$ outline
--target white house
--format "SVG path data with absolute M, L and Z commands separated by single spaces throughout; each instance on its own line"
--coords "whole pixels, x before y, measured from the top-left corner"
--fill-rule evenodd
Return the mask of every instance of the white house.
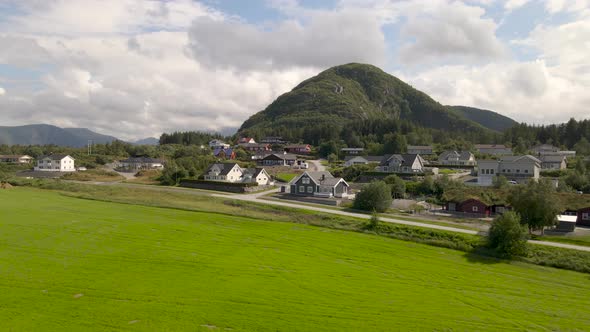
M 76 172 L 75 163 L 75 159 L 68 155 L 58 154 L 54 154 L 52 155 L 44 156 L 40 156 L 37 160 L 37 165 L 33 170 L 40 171 L 66 172 Z
M 252 182 L 256 182 L 261 186 L 268 185 L 272 184 L 271 176 L 268 174 L 264 168 L 247 168 L 243 170 L 243 178 L 242 182 L 248 183 Z
M 138 158 L 130 158 L 123 160 L 119 161 L 119 167 L 128 170 L 134 170 L 132 171 L 139 170 L 160 169 L 164 169 L 164 161 L 160 159 L 149 158 L 145 157 L 140 157 Z
M 345 158 L 345 162 L 344 164 L 346 167 L 354 165 L 363 165 L 371 163 L 380 163 L 383 158 L 382 156 L 346 156 Z
M 242 168 L 236 163 L 216 163 L 209 166 L 204 175 L 204 180 L 209 181 L 237 183 L 250 183 L 255 182 L 259 185 L 272 185 L 273 183 L 271 178 L 264 168 Z
M 209 166 L 204 175 L 204 179 L 208 181 L 233 182 L 242 182 L 243 170 L 239 165 L 235 163 L 216 163 Z
M 377 171 L 382 172 L 414 173 L 419 173 L 424 172 L 424 168 L 425 162 L 423 158 L 418 154 L 395 154 L 391 155 L 387 155 L 383 156 L 380 165 L 376 169 Z
M 32 162 L 34 158 L 30 156 L 26 155 L 0 155 L 0 162 L 5 163 L 27 164 Z
M 213 149 L 227 149 L 231 146 L 230 145 L 220 140 L 216 139 L 212 140 L 208 143 L 210 148 Z
M 476 164 L 476 161 L 474 156 L 471 152 L 467 151 L 452 151 L 448 150 L 441 153 L 438 159 L 438 163 L 442 165 L 465 165 L 472 166 Z
M 363 153 L 364 149 L 365 148 L 342 148 L 340 151 L 345 154 L 348 155 L 359 155 Z
M 540 160 L 530 155 L 524 155 L 522 156 L 504 156 L 499 160 L 479 160 L 477 164 L 478 170 L 478 184 L 485 186 L 492 184 L 494 176 L 504 175 L 508 180 L 522 183 L 532 179 L 537 180 L 539 179 L 541 164 Z

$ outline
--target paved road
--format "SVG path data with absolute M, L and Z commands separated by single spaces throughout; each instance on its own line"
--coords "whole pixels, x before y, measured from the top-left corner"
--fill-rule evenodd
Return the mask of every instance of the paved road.
M 349 212 L 345 211 L 305 205 L 301 205 L 294 203 L 282 202 L 278 201 L 262 200 L 257 198 L 267 194 L 271 191 L 247 195 L 237 195 L 213 194 L 214 197 L 226 198 L 272 205 L 284 206 L 292 208 L 303 209 L 321 212 L 364 219 L 369 219 L 372 217 L 366 214 Z M 402 220 L 394 218 L 380 217 L 381 221 L 412 226 L 448 231 L 466 234 L 478 235 L 478 234 L 482 235 L 486 233 L 472 230 L 457 228 L 450 226 L 446 226 L 434 224 L 424 223 L 413 221 Z M 529 240 L 529 243 L 535 244 L 590 252 L 590 247 L 568 244 L 544 241 Z
M 258 199 L 262 196 L 278 190 L 278 188 L 266 191 L 250 194 L 222 194 L 209 191 L 175 187 L 170 187 L 122 183 L 116 182 L 114 183 L 82 182 L 88 184 L 121 186 L 133 188 L 141 188 L 151 190 L 166 192 L 181 192 L 196 195 L 209 195 L 215 197 L 229 199 L 233 199 L 258 203 L 262 204 L 282 206 L 292 208 L 309 210 L 364 219 L 369 219 L 372 217 L 366 214 L 349 212 L 341 210 L 331 209 L 307 205 L 302 205 L 295 203 Z M 431 224 L 414 221 L 410 221 L 393 218 L 381 217 L 381 221 L 412 226 L 448 231 L 466 234 L 484 234 L 483 232 L 446 226 L 435 224 Z M 571 249 L 590 252 L 590 246 L 584 246 L 544 241 L 529 240 L 529 243 L 548 246 Z

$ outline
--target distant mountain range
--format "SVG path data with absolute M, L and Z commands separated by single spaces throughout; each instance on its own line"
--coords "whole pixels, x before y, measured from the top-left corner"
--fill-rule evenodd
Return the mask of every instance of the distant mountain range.
M 494 112 L 461 106 L 443 106 L 425 93 L 418 90 L 406 83 L 374 66 L 366 64 L 351 63 L 330 68 L 302 82 L 291 91 L 280 96 L 265 109 L 253 115 L 243 123 L 238 132 L 243 135 L 260 136 L 272 135 L 285 137 L 289 139 L 310 139 L 306 135 L 317 140 L 332 139 L 337 132 L 345 132 L 358 129 L 361 123 L 401 121 L 419 128 L 448 132 L 454 135 L 465 134 L 475 137 L 493 136 L 517 122 Z
M 90 140 L 94 144 L 102 144 L 111 142 L 119 139 L 115 137 L 94 132 L 86 128 L 62 128 L 51 125 L 43 124 L 35 124 L 35 125 L 13 126 L 15 127 L 0 126 L 0 144 L 15 145 L 43 145 L 54 144 L 59 146 L 82 147 L 86 146 Z M 147 138 L 132 143 L 146 145 L 157 145 L 159 141 L 155 138 Z

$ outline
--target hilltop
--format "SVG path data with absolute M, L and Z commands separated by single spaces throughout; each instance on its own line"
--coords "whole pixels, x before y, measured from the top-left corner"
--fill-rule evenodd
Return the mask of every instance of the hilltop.
M 412 86 L 372 65 L 353 63 L 330 68 L 313 77 L 302 82 L 291 91 L 280 96 L 265 109 L 255 114 L 243 123 L 239 131 L 244 134 L 254 135 L 279 135 L 291 139 L 308 139 L 312 136 L 317 139 L 333 139 L 334 132 L 351 131 L 359 131 L 360 124 L 374 122 L 393 123 L 420 128 L 470 135 L 478 137 L 489 137 L 497 133 L 498 126 L 486 123 L 487 119 L 473 117 L 457 110 L 444 106 Z

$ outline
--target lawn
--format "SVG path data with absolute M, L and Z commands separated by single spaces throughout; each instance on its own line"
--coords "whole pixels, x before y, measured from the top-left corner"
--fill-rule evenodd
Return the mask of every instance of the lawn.
M 296 173 L 279 173 L 274 177 L 277 179 L 283 182 L 289 182 L 294 178 L 300 174 Z
M 0 190 L 0 318 L 3 330 L 26 331 L 52 330 L 239 331 L 278 331 L 479 330 L 507 331 L 514 330 L 590 330 L 590 317 L 586 314 L 590 301 L 590 277 L 586 274 L 520 263 L 511 264 L 469 255 L 462 252 L 371 235 L 303 225 L 208 213 L 85 200 L 35 189 Z
M 125 178 L 117 173 L 116 172 L 102 169 L 89 169 L 91 170 L 83 171 L 73 172 L 65 174 L 61 178 L 66 180 L 85 181 L 110 182 L 113 182 L 125 180 Z

